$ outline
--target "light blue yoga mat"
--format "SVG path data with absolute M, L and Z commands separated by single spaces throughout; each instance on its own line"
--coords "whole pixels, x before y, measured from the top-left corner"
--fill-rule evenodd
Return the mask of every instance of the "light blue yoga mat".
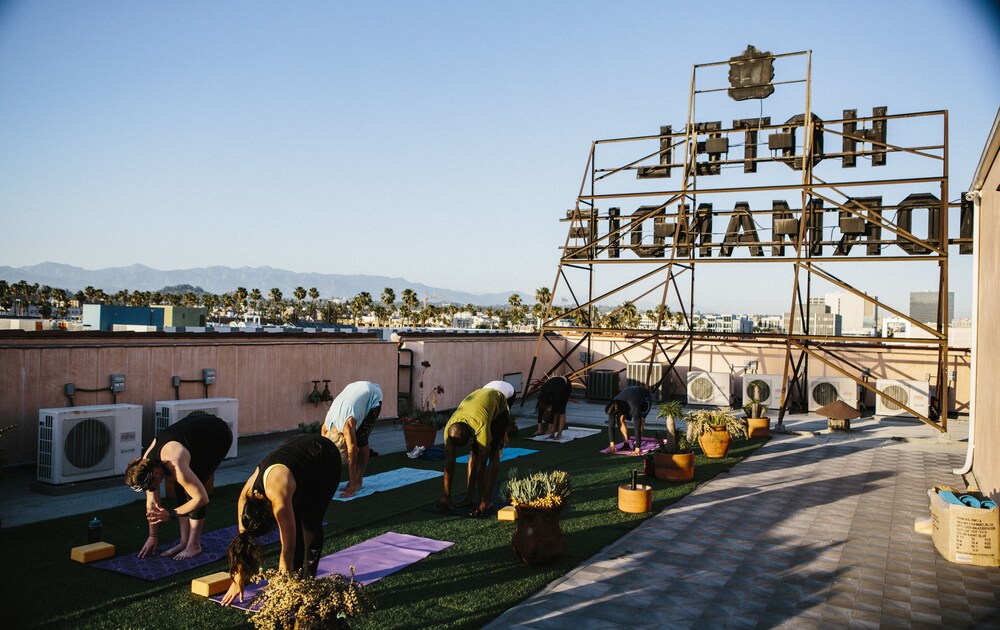
M 351 497 L 342 499 L 339 495 L 347 485 L 346 481 L 341 484 L 334 496 L 335 501 L 348 501 L 378 492 L 390 490 L 429 479 L 443 476 L 443 471 L 420 469 L 405 467 L 369 476 L 363 478 L 361 490 Z
M 500 461 L 502 462 L 522 456 L 538 452 L 536 449 L 528 449 L 516 447 L 502 449 Z M 464 455 L 456 459 L 456 462 L 461 463 L 467 463 L 469 460 L 469 455 Z

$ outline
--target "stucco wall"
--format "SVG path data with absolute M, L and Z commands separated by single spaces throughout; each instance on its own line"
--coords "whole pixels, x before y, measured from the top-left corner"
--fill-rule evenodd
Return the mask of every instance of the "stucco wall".
M 977 331 L 975 352 L 976 370 L 976 391 L 973 470 L 983 492 L 1000 500 L 1000 385 L 1000 330 L 997 325 L 997 313 L 1000 308 L 1000 284 L 995 276 L 1000 268 L 1000 194 L 996 191 L 1000 183 L 1000 163 L 994 162 L 983 187 L 980 211 L 976 218 L 978 225 L 977 254 L 978 288 L 975 318 Z

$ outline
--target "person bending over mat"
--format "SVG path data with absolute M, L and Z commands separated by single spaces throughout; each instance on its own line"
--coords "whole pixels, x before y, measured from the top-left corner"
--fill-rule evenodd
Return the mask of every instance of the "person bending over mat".
M 348 467 L 348 484 L 339 496 L 345 498 L 352 496 L 361 489 L 363 478 L 369 459 L 369 436 L 381 412 L 382 400 L 382 392 L 378 384 L 365 381 L 358 381 L 350 384 L 335 398 L 327 414 L 321 431 L 322 435 L 330 439 L 340 451 L 343 463 Z
M 239 533 L 230 544 L 227 555 L 232 583 L 221 603 L 226 607 L 239 595 L 242 603 L 244 588 L 259 568 L 261 551 L 254 538 L 267 534 L 277 523 L 281 544 L 279 571 L 301 571 L 304 577 L 315 577 L 324 539 L 323 517 L 340 482 L 341 472 L 341 457 L 331 440 L 315 434 L 306 434 L 290 439 L 263 458 L 240 492 L 237 508 Z
M 641 445 L 643 424 L 645 417 L 651 408 L 653 400 L 652 394 L 647 388 L 639 386 L 630 386 L 625 388 L 606 406 L 605 411 L 608 416 L 608 424 L 609 448 L 613 450 L 616 444 L 615 425 L 619 427 L 624 439 L 624 445 L 627 449 L 628 441 L 626 418 L 632 418 L 635 432 L 635 446 L 632 454 L 639 454 Z
M 180 522 L 180 543 L 160 555 L 181 560 L 190 558 L 202 552 L 200 542 L 209 497 L 206 488 L 211 489 L 214 479 L 214 472 L 229 450 L 234 437 L 227 423 L 216 416 L 196 413 L 188 416 L 169 426 L 158 434 L 142 457 L 131 461 L 127 467 L 124 480 L 134 491 L 146 493 L 146 516 L 149 526 L 149 536 L 138 554 L 140 558 L 155 554 L 158 546 L 158 527 L 161 522 L 176 519 Z M 173 477 L 176 496 L 179 504 L 176 509 L 164 509 L 160 501 L 160 485 L 165 477 Z
M 540 389 L 537 403 L 538 415 L 538 424 L 534 436 L 543 435 L 545 424 L 550 426 L 548 438 L 559 440 L 566 427 L 566 408 L 570 395 L 572 386 L 568 378 L 564 376 L 554 376 L 547 379 Z
M 499 467 L 500 450 L 508 441 L 506 428 L 509 422 L 508 399 L 499 389 L 483 388 L 473 392 L 465 398 L 450 418 L 445 428 L 445 448 L 444 493 L 435 506 L 443 511 L 451 508 L 451 484 L 453 479 L 457 449 L 471 443 L 467 474 L 467 493 L 459 507 L 471 507 L 473 503 L 473 492 L 478 485 L 480 499 L 478 507 L 470 513 L 473 517 L 487 513 L 492 505 L 493 489 Z

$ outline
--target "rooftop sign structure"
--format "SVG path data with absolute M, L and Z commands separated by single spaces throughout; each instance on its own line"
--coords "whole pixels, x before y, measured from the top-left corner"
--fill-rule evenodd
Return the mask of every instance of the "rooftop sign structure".
M 859 116 L 859 103 L 817 116 L 811 104 L 811 51 L 775 54 L 751 47 L 725 61 L 693 66 L 685 124 L 661 126 L 656 134 L 593 141 L 576 202 L 563 219 L 568 229 L 539 342 L 539 350 L 546 331 L 580 332 L 588 353 L 593 335 L 624 336 L 619 350 L 587 365 L 572 365 L 567 355 L 544 373 L 585 374 L 600 363 L 644 351 L 649 362 L 667 365 L 661 378 L 683 382 L 676 368 L 695 338 L 784 344 L 786 351 L 785 372 L 790 384 L 781 399 L 781 409 L 807 409 L 805 385 L 810 357 L 881 396 L 868 382 L 869 366 L 856 366 L 837 358 L 836 346 L 859 338 L 809 334 L 810 293 L 822 285 L 855 294 L 889 314 L 906 319 L 905 306 L 879 302 L 855 282 L 844 281 L 843 265 L 866 262 L 866 273 L 853 266 L 853 277 L 871 277 L 871 265 L 909 264 L 905 272 L 884 270 L 919 288 L 935 275 L 940 295 L 947 295 L 949 246 L 972 253 L 972 206 L 948 201 L 948 111 L 891 114 L 885 106 L 865 106 L 872 114 Z M 693 330 L 696 270 L 702 264 L 730 264 L 733 279 L 747 276 L 751 262 L 781 266 L 778 272 L 768 274 L 768 291 L 785 291 L 799 333 L 735 335 Z M 923 345 L 938 355 L 937 391 L 947 391 L 947 302 L 940 299 L 936 327 L 913 321 L 928 337 L 905 342 Z M 613 315 L 641 300 L 660 302 L 654 330 L 623 326 Z M 931 413 L 916 416 L 942 430 L 946 429 L 945 401 L 933 401 Z M 949 237 L 949 210 L 960 209 L 959 238 Z M 550 307 L 561 300 L 571 306 L 569 313 L 555 315 Z M 663 339 L 675 339 L 680 350 L 664 351 Z M 565 317 L 575 318 L 577 326 L 565 326 Z M 667 311 L 680 316 L 668 322 Z

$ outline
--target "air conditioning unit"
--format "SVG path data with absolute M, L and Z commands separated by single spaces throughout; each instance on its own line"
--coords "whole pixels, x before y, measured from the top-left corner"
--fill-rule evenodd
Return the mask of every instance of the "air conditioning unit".
M 743 377 L 743 403 L 746 404 L 750 402 L 751 396 L 749 389 L 750 382 L 761 381 L 765 384 L 759 388 L 760 402 L 768 407 L 772 409 L 776 409 L 780 406 L 782 383 L 785 382 L 787 391 L 787 380 L 783 375 L 765 374 L 745 374 Z
M 664 374 L 666 366 L 660 363 L 653 363 L 650 371 L 650 364 L 646 362 L 627 363 L 626 376 L 626 382 L 627 386 L 635 386 L 648 387 L 652 393 L 655 402 L 662 402 L 668 395 L 668 382 L 665 380 L 657 386 Z M 651 372 L 651 375 L 647 382 L 647 373 Z
M 233 434 L 232 444 L 224 459 L 234 458 L 237 454 L 238 430 L 238 400 L 233 398 L 206 398 L 200 399 L 156 401 L 155 431 L 157 435 L 170 425 L 196 412 L 217 416 L 228 424 Z
M 899 405 L 895 400 L 903 403 L 924 417 L 929 415 L 930 388 L 929 383 L 922 381 L 883 379 L 877 379 L 875 386 L 880 393 L 876 398 L 876 417 L 915 417 L 911 413 Z
M 619 376 L 617 371 L 611 370 L 591 370 L 588 372 L 587 393 L 587 398 L 593 400 L 611 400 L 615 398 L 619 392 Z
M 687 403 L 691 405 L 720 406 L 725 407 L 730 405 L 731 387 L 730 372 L 710 372 L 692 371 L 687 374 Z
M 857 410 L 858 404 L 858 385 L 854 380 L 846 377 L 823 376 L 809 378 L 807 387 L 808 391 L 808 411 L 814 411 L 839 399 Z
M 55 484 L 63 484 L 124 474 L 129 461 L 142 456 L 142 407 L 134 404 L 105 405 L 39 409 L 37 481 Z

